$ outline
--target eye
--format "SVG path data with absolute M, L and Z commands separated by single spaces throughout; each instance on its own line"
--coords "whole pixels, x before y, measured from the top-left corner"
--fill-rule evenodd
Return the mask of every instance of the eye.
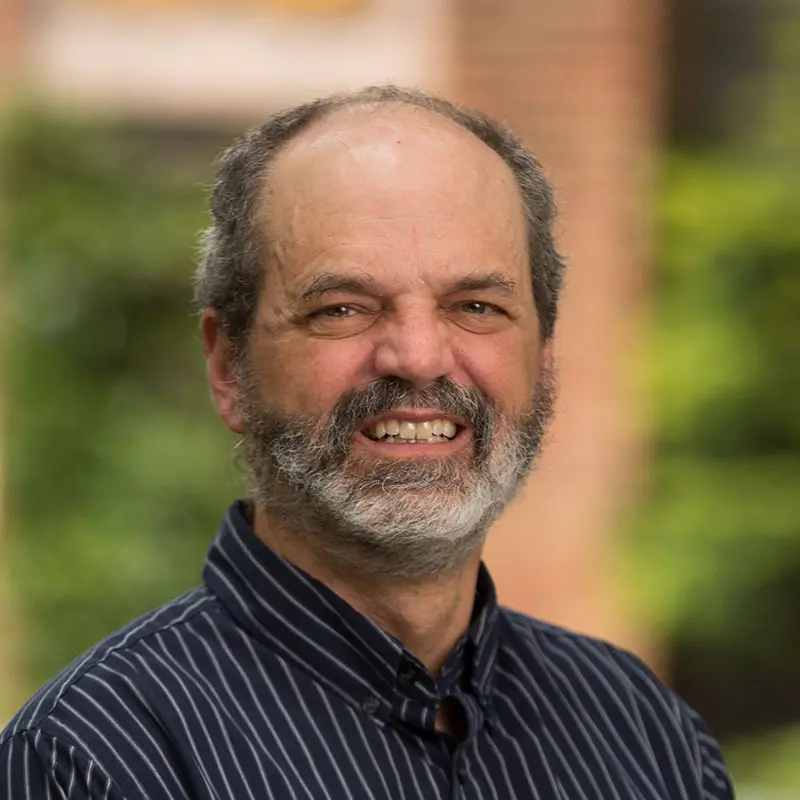
M 307 326 L 312 334 L 324 337 L 339 338 L 356 334 L 370 327 L 375 321 L 378 315 L 378 310 L 347 303 L 340 303 L 315 310 L 307 316 Z
M 475 316 L 485 316 L 502 312 L 499 308 L 489 303 L 478 301 L 469 301 L 461 304 L 461 308 L 470 315 Z
M 507 316 L 506 312 L 498 306 L 484 301 L 467 301 L 459 304 L 458 309 L 469 316 L 483 318 Z
M 325 317 L 330 318 L 346 318 L 354 315 L 358 312 L 353 307 L 345 304 L 336 305 L 328 307 L 315 312 L 310 316 L 313 318 Z
M 493 303 L 479 300 L 469 300 L 456 302 L 450 309 L 451 320 L 460 327 L 467 331 L 478 334 L 491 334 L 505 329 L 511 322 L 511 315 L 501 307 Z

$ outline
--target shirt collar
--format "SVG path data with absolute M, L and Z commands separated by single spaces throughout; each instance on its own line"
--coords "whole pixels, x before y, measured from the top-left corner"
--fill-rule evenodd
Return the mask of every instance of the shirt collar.
M 437 680 L 405 647 L 321 583 L 278 555 L 254 535 L 245 500 L 232 503 L 211 547 L 203 573 L 204 582 L 241 627 L 261 643 L 353 703 L 383 717 L 398 717 L 425 727 L 432 724 L 437 700 L 459 689 L 470 691 L 483 703 L 488 699 L 499 640 L 500 616 L 493 582 L 484 565 L 480 567 L 472 622 L 447 659 Z

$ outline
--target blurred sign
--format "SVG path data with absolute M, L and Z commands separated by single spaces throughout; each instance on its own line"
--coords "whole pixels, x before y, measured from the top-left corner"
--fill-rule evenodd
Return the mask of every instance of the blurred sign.
M 241 8 L 253 11 L 277 11 L 285 13 L 310 14 L 348 14 L 362 9 L 369 4 L 370 0 L 82 0 L 97 5 L 168 9 L 185 8 L 203 9 L 214 8 Z
M 25 60 L 29 85 L 44 96 L 70 104 L 154 118 L 236 120 L 256 121 L 269 111 L 319 95 L 372 83 L 392 82 L 436 88 L 447 76 L 448 9 L 453 0 L 38 0 L 41 12 L 32 16 Z

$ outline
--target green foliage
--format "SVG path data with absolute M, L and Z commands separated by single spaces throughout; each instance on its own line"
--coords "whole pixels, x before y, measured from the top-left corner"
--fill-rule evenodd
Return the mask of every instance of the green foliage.
M 205 223 L 204 198 L 196 180 L 209 178 L 210 148 L 157 139 L 141 130 L 26 112 L 9 121 L 4 138 L 4 314 L 6 330 L 4 375 L 8 410 L 6 441 L 9 527 L 15 547 L 15 577 L 29 627 L 25 675 L 33 689 L 90 644 L 147 609 L 197 583 L 204 554 L 233 491 L 233 469 L 226 470 L 230 443 L 211 409 L 189 298 L 196 234 Z
M 797 332 L 800 315 L 800 183 L 788 179 L 785 170 L 751 166 L 733 158 L 673 157 L 666 165 L 662 241 L 657 275 L 655 316 L 647 349 L 647 369 L 655 431 L 655 459 L 651 495 L 630 550 L 636 564 L 648 577 L 642 584 L 648 613 L 668 631 L 769 649 L 787 635 L 788 611 L 774 608 L 772 588 L 800 570 L 800 519 L 798 497 L 800 482 L 800 424 L 794 399 L 800 396 L 800 343 Z
M 800 24 L 781 29 L 774 68 L 765 81 L 743 93 L 754 115 L 740 139 L 723 152 L 674 154 L 666 160 L 659 213 L 661 230 L 655 279 L 655 312 L 645 350 L 653 432 L 651 491 L 637 510 L 633 534 L 625 543 L 626 556 L 641 597 L 641 614 L 674 642 L 690 643 L 687 652 L 704 652 L 708 664 L 704 687 L 711 694 L 718 692 L 710 682 L 733 674 L 771 676 L 800 674 L 800 633 L 796 625 L 800 602 L 800 432 L 800 268 L 800 84 Z M 770 719 L 782 729 L 754 731 L 729 744 L 728 759 L 738 783 L 800 791 L 800 739 L 784 708 L 798 708 L 796 679 L 784 685 L 784 692 L 744 681 L 730 703 L 764 725 Z M 693 701 L 715 703 L 701 693 Z
M 800 725 L 776 732 L 742 741 L 730 748 L 727 757 L 731 764 L 736 765 L 738 774 L 744 777 L 747 784 L 754 787 L 771 787 L 775 789 L 796 790 L 800 785 Z M 785 798 L 796 797 L 794 793 L 772 796 Z M 754 793 L 753 797 L 759 796 Z

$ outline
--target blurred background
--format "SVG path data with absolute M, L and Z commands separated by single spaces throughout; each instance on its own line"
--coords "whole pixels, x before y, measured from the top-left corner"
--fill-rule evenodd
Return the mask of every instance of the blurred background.
M 551 621 L 610 639 L 637 652 L 705 716 L 724 748 L 743 799 L 800 797 L 800 51 L 800 0 L 79 0 L 0 0 L 0 399 L 2 406 L 0 536 L 0 726 L 38 685 L 97 640 L 140 613 L 198 583 L 203 558 L 228 501 L 242 491 L 227 435 L 211 410 L 189 291 L 214 157 L 235 135 L 277 109 L 328 91 L 387 81 L 425 86 L 488 111 L 512 125 L 540 157 L 561 199 L 560 237 L 572 265 L 558 335 L 562 395 L 547 454 L 522 498 L 498 524 L 487 553 L 503 602 Z

